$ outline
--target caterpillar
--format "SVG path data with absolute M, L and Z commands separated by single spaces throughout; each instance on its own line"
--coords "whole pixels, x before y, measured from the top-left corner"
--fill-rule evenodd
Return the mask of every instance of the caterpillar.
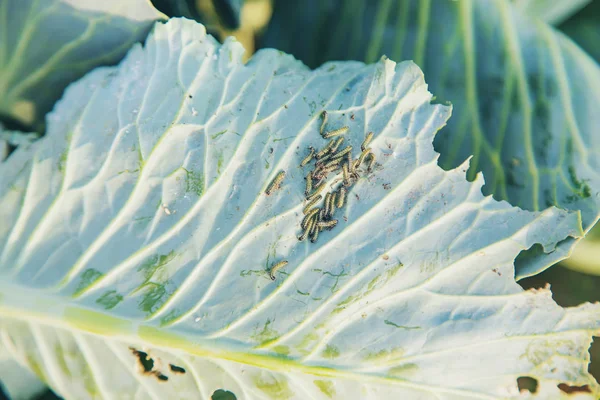
M 338 220 L 334 219 L 335 220 L 325 221 L 321 221 L 317 223 L 317 226 L 320 228 L 324 228 L 331 229 L 337 225 Z
M 326 184 L 326 182 L 323 182 L 317 186 L 314 190 L 312 194 L 309 194 L 311 195 L 307 197 L 307 200 L 310 201 L 315 197 L 325 188 Z
M 317 160 L 321 159 L 322 158 L 331 151 L 331 149 L 334 145 L 336 141 L 335 139 L 331 139 L 331 140 L 322 150 L 318 152 L 316 156 Z
M 349 170 L 348 163 L 344 163 L 342 166 L 343 178 L 343 182 L 345 186 L 348 186 L 349 184 Z
M 340 145 L 344 142 L 344 137 L 339 137 L 333 146 L 332 145 L 331 152 L 334 153 L 335 153 Z
M 280 261 L 272 265 L 269 271 L 269 275 L 272 281 L 273 281 L 277 278 L 274 275 L 278 270 L 282 268 L 288 264 L 288 261 L 286 260 L 282 260 L 284 261 Z
M 340 189 L 338 193 L 337 200 L 337 205 L 336 203 L 337 208 L 341 208 L 344 206 L 346 194 L 347 192 L 346 188 L 342 187 Z
M 366 136 L 364 140 L 361 145 L 361 150 L 363 151 L 365 150 L 372 139 L 374 134 L 373 132 L 369 132 Z
M 333 155 L 332 160 L 339 158 L 341 158 L 352 151 L 352 146 L 348 146 L 339 152 Z
M 331 161 L 330 161 L 323 166 L 323 169 L 327 169 L 333 166 L 339 167 L 340 161 L 341 163 L 341 158 L 337 158 Z
M 303 210 L 303 214 L 305 214 L 306 215 L 316 203 L 322 199 L 322 197 L 321 195 L 317 195 L 317 196 L 312 198 L 312 200 L 307 203 Z
M 348 132 L 349 128 L 348 126 L 344 126 L 344 127 L 330 131 L 324 134 L 323 133 L 323 138 L 326 139 L 327 139 L 344 134 L 347 132 Z
M 316 223 L 317 222 L 321 221 L 325 219 L 325 211 L 322 207 L 318 215 L 317 219 Z
M 372 149 L 368 148 L 361 153 L 359 157 L 356 161 L 354 167 L 357 168 L 362 164 L 365 158 L 366 156 L 367 158 L 368 154 L 371 154 L 371 150 Z
M 285 177 L 286 173 L 283 170 L 279 172 L 268 186 L 265 192 L 267 194 L 265 195 L 270 195 L 272 192 L 278 188 Z
M 328 115 L 327 111 L 323 111 L 321 114 L 322 121 L 320 129 L 320 133 L 323 134 L 323 131 L 328 119 Z
M 312 190 L 312 185 L 313 173 L 312 171 L 308 173 L 305 179 L 306 179 L 306 181 L 305 196 L 308 197 L 309 196 Z
M 331 193 L 327 193 L 325 197 L 324 204 L 324 215 L 325 217 L 329 215 L 330 214 L 331 194 Z
M 306 227 L 303 232 L 298 238 L 299 241 L 304 241 L 310 233 L 317 222 L 316 223 L 316 218 L 311 218 L 308 223 Z
M 330 197 L 329 202 L 329 206 L 327 216 L 329 217 L 333 216 L 334 212 L 335 212 L 336 202 L 337 193 L 335 192 L 333 192 Z
M 314 208 L 313 208 L 308 212 L 306 214 L 301 223 L 301 227 L 305 230 L 308 225 L 308 224 L 313 217 L 320 211 L 320 208 L 316 207 Z
M 375 161 L 375 155 L 373 153 L 369 153 L 370 159 L 367 165 L 367 168 L 368 172 L 371 172 L 373 168 Z
M 303 167 L 309 163 L 312 159 L 314 157 L 315 151 L 311 146 L 310 153 L 301 161 L 300 166 Z
M 302 234 L 296 238 L 300 241 L 304 241 L 307 237 L 309 233 L 309 231 L 308 230 L 304 230 Z M 312 223 L 312 220 L 311 221 Z
M 314 243 L 317 241 L 319 230 L 318 226 L 318 222 L 313 225 L 311 235 L 312 236 L 310 240 L 311 240 L 312 243 Z

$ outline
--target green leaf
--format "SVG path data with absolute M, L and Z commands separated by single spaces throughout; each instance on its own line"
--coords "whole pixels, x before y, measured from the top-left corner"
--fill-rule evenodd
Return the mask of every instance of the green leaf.
M 356 59 L 374 63 L 383 53 L 395 60 L 413 59 L 423 70 L 429 85 L 439 101 L 451 101 L 454 106 L 454 116 L 436 138 L 435 147 L 440 153 L 440 165 L 446 169 L 454 168 L 473 154 L 468 179 L 473 179 L 478 171 L 483 171 L 486 183 L 484 192 L 528 210 L 542 210 L 551 205 L 572 210 L 581 210 L 583 226 L 586 231 L 594 225 L 600 214 L 600 166 L 597 161 L 600 150 L 600 114 L 596 111 L 600 100 L 600 71 L 598 65 L 570 41 L 547 25 L 524 17 L 505 0 L 451 1 L 441 0 L 425 1 L 393 0 L 361 1 L 351 2 L 332 1 L 276 2 L 273 18 L 265 39 L 266 45 L 282 49 L 315 66 L 329 60 Z M 552 258 L 545 258 L 546 264 L 527 262 L 519 264 L 517 278 L 533 275 L 567 256 L 576 241 L 570 240 L 561 244 Z M 301 26 L 304 35 L 296 35 Z
M 159 10 L 165 14 L 170 17 L 183 17 L 193 19 L 200 21 L 203 19 L 198 6 L 199 3 L 194 0 L 151 0 L 153 5 Z
M 594 1 L 568 20 L 560 25 L 559 29 L 566 34 L 598 62 L 600 62 L 600 25 L 598 21 L 600 21 L 600 2 Z
M 518 396 L 517 379 L 523 375 L 538 379 L 540 398 L 560 398 L 558 384 L 587 385 L 595 395 L 600 389 L 586 371 L 591 335 L 600 329 L 600 304 L 563 309 L 554 303 L 549 290 L 525 291 L 514 281 L 513 259 L 522 251 L 538 243 L 549 258 L 560 240 L 582 236 L 578 213 L 551 208 L 531 213 L 481 195 L 482 177 L 466 181 L 467 162 L 452 171 L 441 170 L 431 141 L 450 116 L 451 107 L 433 104 L 421 71 L 414 63 L 383 60 L 374 65 L 351 62 L 330 63 L 314 71 L 280 51 L 262 50 L 246 64 L 241 62 L 242 47 L 230 38 L 222 47 L 195 22 L 177 19 L 156 26 L 145 47 L 135 46 L 118 68 L 98 68 L 70 87 L 48 119 L 48 134 L 28 147 L 18 148 L 0 167 L 0 345 L 12 348 L 20 361 L 66 398 L 208 398 L 212 395 L 242 399 L 376 399 L 415 398 L 486 399 Z M 319 134 L 322 109 L 329 112 L 327 131 L 347 124 L 346 143 L 353 145 L 355 157 L 367 131 L 376 133 L 370 145 L 378 163 L 370 173 L 360 167 L 359 179 L 348 188 L 347 202 L 334 214 L 339 223 L 332 231 L 322 231 L 315 243 L 297 240 L 303 215 L 306 167 L 298 167 L 311 145 L 318 149 L 327 143 Z M 267 196 L 265 190 L 280 171 L 287 172 L 279 188 Z M 289 262 L 270 279 L 271 266 L 282 259 Z M 326 179 L 333 185 L 337 171 Z
M 62 94 L 67 85 L 99 65 L 114 64 L 121 59 L 132 44 L 145 38 L 154 21 L 163 17 L 152 5 L 149 0 L 98 0 L 1 0 L 0 5 L 0 94 L 0 115 L 15 119 L 41 132 L 43 128 L 44 118 Z
M 241 22 L 241 16 L 244 0 L 212 0 L 213 5 L 223 24 L 226 28 L 231 29 L 239 29 Z
M 557 25 L 565 21 L 587 5 L 593 1 L 589 0 L 573 0 L 567 1 L 545 0 L 511 0 L 515 6 L 521 10 L 525 14 L 534 18 L 538 18 L 548 23 Z

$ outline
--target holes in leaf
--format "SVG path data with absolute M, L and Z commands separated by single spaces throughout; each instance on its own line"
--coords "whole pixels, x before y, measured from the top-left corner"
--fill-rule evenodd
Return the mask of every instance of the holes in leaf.
M 237 398 L 232 392 L 221 389 L 217 389 L 211 396 L 211 400 L 237 400 Z
M 517 274 L 525 269 L 528 264 L 533 263 L 537 259 L 544 256 L 545 253 L 542 245 L 538 243 L 534 243 L 530 248 L 523 250 L 519 253 L 515 259 L 514 264 L 515 274 Z
M 185 374 L 186 370 L 184 368 L 177 366 L 173 364 L 169 364 L 170 368 L 172 372 L 177 373 Z
M 527 391 L 533 394 L 537 393 L 538 385 L 538 381 L 534 378 L 526 376 L 522 376 L 517 379 L 517 385 L 520 393 L 523 393 Z
M 551 285 L 552 296 L 558 305 L 565 307 L 570 307 L 577 306 L 586 302 L 595 302 L 600 301 L 600 276 L 593 276 L 571 270 L 564 267 L 559 264 L 549 268 L 541 273 L 531 277 L 523 279 L 517 282 L 526 290 L 542 288 L 549 284 Z M 595 337 L 589 350 L 591 360 L 588 370 L 597 381 L 600 381 L 600 339 Z
M 559 264 L 549 268 L 541 273 L 518 281 L 518 282 L 525 290 L 545 287 L 548 282 L 551 286 L 552 296 L 556 303 L 563 307 L 568 307 L 577 306 L 583 303 L 600 301 L 600 292 L 597 287 L 600 287 L 600 277 L 577 272 L 566 268 Z M 521 253 L 515 262 L 516 265 L 523 252 Z
M 576 386 L 572 386 L 565 383 L 562 383 L 556 386 L 563 392 L 568 394 L 579 393 L 592 393 L 592 392 L 588 385 Z
M 168 381 L 168 377 L 164 375 L 158 371 L 154 371 L 154 375 L 156 376 L 159 381 Z
M 133 355 L 137 357 L 138 363 L 140 370 L 142 374 L 150 376 L 154 376 L 160 382 L 165 382 L 169 380 L 168 376 L 164 375 L 162 372 L 155 368 L 155 363 L 153 359 L 149 357 L 147 353 L 136 349 L 132 347 L 129 347 Z M 183 368 L 176 367 L 184 371 Z
M 152 371 L 154 366 L 154 360 L 151 358 L 149 358 L 146 352 L 140 351 L 130 347 L 130 349 L 134 355 L 138 357 L 139 364 L 141 368 L 142 368 L 144 373 L 148 373 Z
M 596 382 L 600 382 L 600 337 L 593 337 L 592 343 L 589 350 L 590 356 L 590 363 L 588 367 L 588 372 L 595 378 Z

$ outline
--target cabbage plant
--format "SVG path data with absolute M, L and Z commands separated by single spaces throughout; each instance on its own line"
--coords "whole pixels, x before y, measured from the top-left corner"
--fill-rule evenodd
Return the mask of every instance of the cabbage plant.
M 550 286 L 526 290 L 516 281 L 538 274 L 569 255 L 599 218 L 598 113 L 600 73 L 596 60 L 550 25 L 574 15 L 585 2 L 553 8 L 549 3 L 497 0 L 274 2 L 273 16 L 261 40 L 263 48 L 243 62 L 244 47 L 232 36 L 219 43 L 197 20 L 168 18 L 148 2 L 48 2 L 0 0 L 0 21 L 21 21 L 0 26 L 0 87 L 5 95 L 0 105 L 6 125 L 0 132 L 6 146 L 0 168 L 0 378 L 12 399 L 32 398 L 45 384 L 64 399 L 536 399 L 599 398 L 600 386 L 589 372 L 591 338 L 600 331 L 600 304 L 587 302 L 568 308 L 555 303 Z M 46 53 L 40 20 L 71 34 L 50 36 L 54 55 Z M 244 24 L 241 1 L 220 1 L 216 10 L 225 8 Z M 14 66 L 28 59 L 39 60 L 38 70 L 18 70 Z M 89 27 L 76 40 L 74 21 L 83 21 Z M 17 120 L 31 133 L 8 125 Z M 40 90 L 21 91 L 29 82 Z M 111 28 L 94 30 L 102 20 Z

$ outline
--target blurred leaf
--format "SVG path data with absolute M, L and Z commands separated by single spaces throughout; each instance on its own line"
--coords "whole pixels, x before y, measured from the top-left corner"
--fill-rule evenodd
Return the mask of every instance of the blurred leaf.
M 227 37 L 232 36 L 236 38 L 243 46 L 246 51 L 244 54 L 244 61 L 248 60 L 256 50 L 256 36 L 261 34 L 266 26 L 272 14 L 272 6 L 270 0 L 253 0 L 240 2 L 243 6 L 239 14 L 240 21 L 239 25 L 236 29 L 232 29 L 224 24 L 216 9 L 213 0 L 198 0 L 198 6 L 205 21 L 208 31 L 223 42 Z
M 134 42 L 144 40 L 154 21 L 163 17 L 147 0 L 42 0 L 0 0 L 0 94 L 0 115 L 11 117 L 39 132 L 43 131 L 45 113 L 50 111 L 67 85 L 99 65 L 115 64 L 121 59 Z
M 600 224 L 596 224 L 583 240 L 578 242 L 569 258 L 563 261 L 564 266 L 572 270 L 592 275 L 600 276 Z M 600 281 L 598 281 L 599 284 L 596 289 L 600 294 Z
M 0 360 L 0 394 L 4 388 L 4 392 L 8 395 L 10 400 L 29 400 L 47 390 L 47 386 L 29 370 L 21 366 L 18 362 L 11 358 L 4 358 Z M 0 345 L 0 351 L 3 349 Z
M 151 0 L 155 7 L 169 17 L 183 17 L 195 20 L 204 24 L 207 28 L 209 32 L 232 31 L 239 29 L 242 21 L 242 9 L 244 5 L 244 0 Z M 256 0 L 250 2 L 256 2 Z
M 242 8 L 245 0 L 212 0 L 214 7 L 222 22 L 225 28 L 230 30 L 234 30 L 240 28 Z
M 452 1 L 447 0 L 307 1 L 278 0 L 275 4 L 274 14 L 264 40 L 264 46 L 277 48 L 292 54 L 314 67 L 328 60 L 362 60 L 374 63 L 383 53 L 396 60 L 412 59 L 424 70 L 428 83 L 440 101 L 450 101 L 454 106 L 454 116 L 436 138 L 435 147 L 441 153 L 440 165 L 447 169 L 455 167 L 472 155 L 470 179 L 482 170 L 486 181 L 484 192 L 528 210 L 541 210 L 551 205 L 582 212 L 583 227 L 587 230 L 598 220 L 600 209 L 600 112 L 600 70 L 597 64 L 569 40 L 545 24 L 526 17 L 504 0 Z M 532 263 L 524 263 L 517 273 L 517 278 L 532 275 L 566 257 L 575 241 L 562 242 L 547 265 L 531 268 Z
M 532 17 L 540 19 L 550 24 L 556 25 L 563 22 L 583 8 L 593 0 L 512 0 L 513 4 L 524 13 Z
M 598 62 L 600 62 L 600 1 L 597 0 L 592 2 L 577 14 L 559 26 L 559 28 L 580 46 Z
M 152 4 L 160 11 L 169 17 L 183 17 L 196 20 L 201 22 L 205 19 L 199 11 L 197 4 L 197 0 L 151 0 Z

